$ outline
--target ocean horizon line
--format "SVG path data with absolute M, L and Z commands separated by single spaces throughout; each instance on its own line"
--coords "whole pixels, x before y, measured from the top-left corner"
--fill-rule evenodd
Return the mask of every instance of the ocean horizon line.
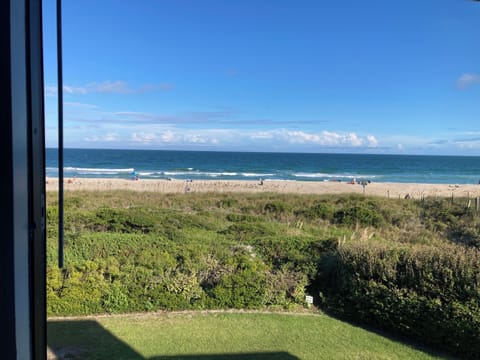
M 196 150 L 190 149 L 168 149 L 124 148 L 91 148 L 69 147 L 64 147 L 64 150 L 78 150 L 125 151 L 144 151 L 153 152 L 157 151 L 162 152 L 189 152 L 193 153 L 197 152 L 204 153 L 239 153 L 262 154 L 284 154 L 327 155 L 338 155 L 371 156 L 394 156 L 417 157 L 463 157 L 467 158 L 476 157 L 480 158 L 480 154 L 475 155 L 457 154 L 414 154 L 396 153 L 358 152 L 341 152 L 343 151 L 335 152 L 293 151 L 261 151 L 257 150 L 253 151 L 249 150 L 218 150 L 200 149 Z M 58 150 L 58 147 L 46 147 L 46 150 Z

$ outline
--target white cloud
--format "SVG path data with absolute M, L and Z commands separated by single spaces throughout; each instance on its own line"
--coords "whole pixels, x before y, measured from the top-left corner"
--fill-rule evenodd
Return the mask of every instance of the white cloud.
M 351 145 L 355 147 L 362 146 L 364 141 L 360 138 L 354 133 L 349 133 L 347 137 L 348 141 Z
M 188 143 L 199 144 L 205 144 L 210 142 L 210 139 L 207 137 L 202 136 L 198 134 L 186 134 L 184 137 L 184 141 Z
M 65 94 L 76 95 L 83 95 L 92 93 L 117 94 L 144 93 L 158 91 L 168 91 L 174 88 L 173 84 L 166 83 L 152 84 L 146 84 L 142 85 L 138 88 L 131 87 L 127 82 L 119 80 L 115 81 L 106 80 L 102 82 L 94 82 L 86 84 L 82 86 L 64 85 L 63 90 Z M 57 96 L 57 86 L 45 86 L 45 96 Z
M 69 94 L 87 94 L 88 92 L 87 88 L 85 87 L 80 87 L 64 85 L 63 88 L 64 93 Z
M 462 139 L 456 140 L 454 141 L 457 146 L 462 149 L 479 149 L 480 147 L 480 138 L 473 138 L 471 139 Z
M 87 92 L 108 93 L 118 93 L 123 94 L 130 93 L 134 92 L 125 81 L 105 81 L 101 83 L 92 83 L 87 85 Z
M 172 131 L 164 131 L 160 136 L 161 141 L 163 142 L 170 143 L 175 141 L 177 139 Z
M 131 141 L 135 142 L 136 143 L 150 143 L 156 140 L 157 138 L 155 134 L 153 133 L 148 133 L 142 132 L 138 133 L 134 132 L 131 136 Z
M 480 131 L 465 131 L 463 132 L 458 133 L 461 135 L 480 135 Z
M 98 109 L 98 106 L 90 104 L 85 103 L 73 102 L 64 102 L 64 105 L 70 107 L 74 108 L 87 109 Z
M 321 140 L 320 136 L 316 134 L 312 134 L 301 131 L 287 131 L 285 134 L 289 142 L 294 144 L 297 143 L 303 144 L 308 143 L 317 143 L 321 142 Z
M 171 145 L 194 145 L 213 144 L 217 144 L 220 142 L 218 138 L 209 134 L 210 130 L 201 130 L 193 132 L 192 131 L 170 130 L 158 130 L 160 131 L 148 132 L 135 132 L 131 134 L 130 140 L 135 143 L 139 144 L 162 145 L 168 144 Z
M 328 131 L 323 131 L 320 133 L 309 133 L 302 131 L 286 131 L 285 133 L 286 137 L 290 143 L 295 144 L 314 144 L 324 146 L 345 146 L 358 147 L 364 145 L 364 139 L 360 137 L 354 132 L 348 133 L 340 133 Z
M 104 136 L 104 141 L 108 142 L 117 141 L 118 139 L 118 135 L 114 133 L 109 133 Z
M 78 86 L 64 85 L 63 87 L 64 93 L 68 94 L 77 95 L 82 95 L 92 93 L 117 93 L 122 94 L 131 93 L 135 91 L 129 86 L 127 82 L 123 81 L 111 81 L 107 80 L 99 83 L 95 82 L 87 84 L 83 86 Z M 58 87 L 54 87 L 55 93 L 57 88 Z
M 480 74 L 466 73 L 460 76 L 457 80 L 457 87 L 461 89 L 465 89 L 471 86 L 476 84 L 480 84 Z
M 376 147 L 379 143 L 373 135 L 369 135 L 365 137 L 360 136 L 354 132 L 344 133 L 329 131 L 324 131 L 317 133 L 295 130 L 291 130 L 279 129 L 281 130 L 276 130 L 256 132 L 249 134 L 249 140 L 268 140 L 279 144 L 284 143 L 303 145 L 314 145 L 336 147 L 340 146 L 351 147 L 359 147 L 363 146 L 367 143 L 369 147 Z
M 323 141 L 319 144 L 324 145 L 337 145 L 341 143 L 342 136 L 339 134 L 335 132 L 324 131 L 322 132 L 323 136 Z
M 87 126 L 80 124 L 76 130 L 73 124 L 67 128 L 82 138 L 86 145 L 94 143 L 98 146 L 104 146 L 148 148 L 163 148 L 167 146 L 171 148 L 193 148 L 240 149 L 268 151 L 292 151 L 340 149 L 347 151 L 351 149 L 364 149 L 377 147 L 378 143 L 374 135 L 359 135 L 354 132 L 340 132 L 330 131 L 312 132 L 296 130 L 278 129 L 260 131 L 233 129 L 189 129 L 146 121 L 122 123 L 104 122 L 100 120 L 87 124 Z
M 57 94 L 57 87 L 55 86 L 46 86 L 45 89 L 45 96 L 49 97 L 58 95 Z
M 87 142 L 115 142 L 119 140 L 119 138 L 118 134 L 114 133 L 106 133 L 108 134 L 100 135 L 94 135 L 85 137 L 84 140 Z
M 368 135 L 367 138 L 368 143 L 368 147 L 373 148 L 378 146 L 378 141 L 375 136 L 371 135 Z
M 106 146 L 125 147 L 140 147 L 161 148 L 165 146 L 179 148 L 211 147 L 217 149 L 234 149 L 290 151 L 318 151 L 335 149 L 340 150 L 376 148 L 379 144 L 374 135 L 364 135 L 353 132 L 299 130 L 279 128 L 267 130 L 257 130 L 253 127 L 249 129 L 242 122 L 242 128 L 231 128 L 235 121 L 230 122 L 231 116 L 236 116 L 225 111 L 191 112 L 179 114 L 160 114 L 143 112 L 121 111 L 104 111 L 94 105 L 78 102 L 67 102 L 68 110 L 66 114 L 67 125 L 66 130 L 77 139 L 75 144 L 81 146 L 82 141 L 89 147 L 93 142 L 100 148 L 102 141 Z M 103 86 L 102 91 L 112 91 L 117 86 L 119 90 L 126 85 L 116 85 L 111 83 Z M 387 145 L 404 142 L 399 139 L 394 141 L 384 141 Z M 212 124 L 216 124 L 217 128 L 212 128 Z
M 264 131 L 259 131 L 261 132 L 256 132 L 251 135 L 250 138 L 254 140 L 260 139 L 261 140 L 272 139 L 274 136 L 272 132 Z
M 403 151 L 404 149 L 404 148 L 403 144 L 399 144 L 401 143 L 397 144 L 397 148 L 399 151 Z

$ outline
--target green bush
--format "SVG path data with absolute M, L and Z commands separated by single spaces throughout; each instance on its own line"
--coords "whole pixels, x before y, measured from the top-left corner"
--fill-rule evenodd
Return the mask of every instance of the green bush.
M 333 221 L 335 210 L 334 205 L 326 201 L 322 201 L 324 202 L 319 202 L 315 204 L 309 208 L 305 210 L 297 210 L 296 212 L 297 216 L 303 216 L 309 219 L 321 219 L 331 221 Z
M 107 208 L 101 208 L 96 211 L 96 219 L 90 225 L 96 231 L 107 231 L 129 233 L 139 232 L 144 234 L 150 232 L 153 226 L 153 221 L 146 213 L 140 214 L 135 212 L 123 210 Z
M 385 224 L 385 220 L 374 203 L 365 203 L 356 205 L 338 210 L 333 214 L 333 218 L 335 223 L 348 226 L 352 226 L 358 224 L 366 226 L 380 227 Z
M 49 268 L 47 272 L 47 314 L 51 315 L 56 314 L 85 315 L 106 312 L 102 305 L 102 299 L 108 291 L 109 286 L 108 282 L 104 279 L 102 271 L 96 263 L 87 260 L 80 268 L 72 267 L 68 267 L 63 271 L 57 268 Z
M 218 284 L 211 292 L 215 306 L 222 308 L 235 308 L 239 309 L 246 308 L 258 308 L 266 305 L 266 276 L 265 269 L 259 261 L 253 259 L 247 255 L 240 255 L 235 259 L 236 263 L 236 267 L 234 272 L 221 278 Z
M 226 197 L 221 199 L 217 202 L 217 206 L 220 208 L 229 208 L 233 206 L 238 204 L 238 201 L 235 199 L 230 197 Z
M 117 281 L 111 284 L 111 285 L 102 297 L 102 302 L 103 308 L 106 312 L 111 313 L 120 313 L 125 312 L 129 310 L 129 301 L 126 286 Z
M 282 214 L 288 211 L 289 207 L 285 202 L 278 200 L 276 201 L 272 201 L 265 204 L 263 208 L 263 212 L 266 214 L 272 214 L 277 216 Z
M 380 328 L 392 330 L 472 358 L 474 354 L 480 354 L 480 252 L 456 246 L 406 248 L 392 247 L 369 244 L 352 244 L 341 248 L 330 259 L 329 266 L 322 269 L 323 273 L 319 280 L 323 303 L 328 309 L 342 316 L 368 323 Z
M 242 214 L 238 214 L 230 213 L 232 214 L 227 214 L 226 219 L 231 222 L 254 222 L 259 221 L 258 217 L 257 217 L 250 215 Z

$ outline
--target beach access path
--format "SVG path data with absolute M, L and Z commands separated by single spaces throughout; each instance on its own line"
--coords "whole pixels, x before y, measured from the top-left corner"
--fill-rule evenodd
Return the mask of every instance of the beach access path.
M 328 181 L 322 182 L 264 180 L 262 185 L 258 180 L 253 181 L 237 180 L 200 180 L 188 181 L 177 179 L 168 180 L 164 179 L 158 180 L 137 180 L 97 178 L 66 178 L 64 184 L 64 190 L 69 191 L 97 191 L 124 190 L 171 193 L 213 192 L 220 193 L 236 192 L 255 193 L 283 193 L 306 194 L 346 194 L 353 193 L 371 195 L 392 198 L 407 198 L 419 199 L 426 197 L 438 197 L 473 198 L 480 197 L 480 185 L 474 184 L 431 184 L 409 183 L 378 183 L 372 182 L 365 186 L 343 182 Z M 58 178 L 47 178 L 46 191 L 58 191 Z

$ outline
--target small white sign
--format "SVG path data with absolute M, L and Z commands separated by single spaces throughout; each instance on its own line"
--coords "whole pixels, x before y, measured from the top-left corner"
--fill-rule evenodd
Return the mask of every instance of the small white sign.
M 306 294 L 305 300 L 307 304 L 313 304 L 313 296 L 307 295 Z

